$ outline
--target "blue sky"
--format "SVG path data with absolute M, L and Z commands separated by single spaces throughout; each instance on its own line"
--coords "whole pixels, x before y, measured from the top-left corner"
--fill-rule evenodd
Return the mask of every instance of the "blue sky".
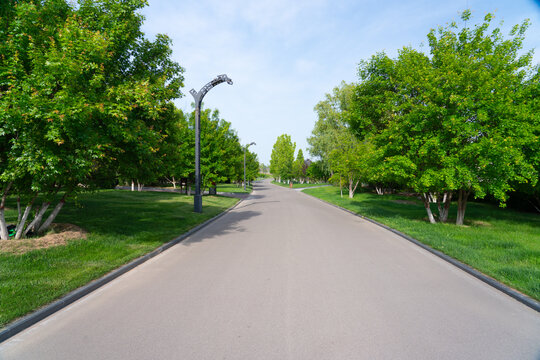
M 311 134 L 316 117 L 313 107 L 328 93 L 343 80 L 350 82 L 357 81 L 357 67 L 359 62 L 382 50 L 393 57 L 402 46 L 420 47 L 430 29 L 459 19 L 459 13 L 466 8 L 472 9 L 473 18 L 469 25 L 481 22 L 487 12 L 495 12 L 495 25 L 504 20 L 502 27 L 506 35 L 511 26 L 529 18 L 531 22 L 524 49 L 537 49 L 534 57 L 535 63 L 540 62 L 540 1 L 534 0 L 458 0 L 454 1 L 420 0 L 411 1 L 333 0 L 183 0 L 149 0 L 150 5 L 142 11 L 146 18 L 143 29 L 149 37 L 159 33 L 168 34 L 173 40 L 173 58 L 185 68 L 185 81 L 184 96 L 175 102 L 182 110 L 190 110 L 193 99 L 189 93 L 192 88 L 199 89 L 219 74 L 226 74 L 234 81 L 234 85 L 221 84 L 208 93 L 204 100 L 204 107 L 219 108 L 222 118 L 230 122 L 244 145 L 253 141 L 258 144 L 249 149 L 257 153 L 260 161 L 268 165 L 273 144 L 279 135 L 288 133 L 308 158 L 306 138 Z

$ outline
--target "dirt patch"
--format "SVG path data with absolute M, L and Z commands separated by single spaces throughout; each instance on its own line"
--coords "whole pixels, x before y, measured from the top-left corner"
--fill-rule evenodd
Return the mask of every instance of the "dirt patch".
M 23 254 L 32 250 L 48 248 L 67 244 L 67 241 L 73 239 L 85 239 L 87 235 L 86 231 L 76 225 L 64 223 L 52 224 L 49 233 L 41 237 L 17 240 L 6 240 L 0 241 L 0 253 Z

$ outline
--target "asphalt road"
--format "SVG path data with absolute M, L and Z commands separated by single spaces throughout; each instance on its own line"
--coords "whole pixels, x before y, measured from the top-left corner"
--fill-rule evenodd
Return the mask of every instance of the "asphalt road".
M 540 314 L 392 233 L 354 216 L 298 192 L 265 183 L 256 185 L 255 193 L 234 210 L 178 245 L 0 345 L 0 359 L 145 359 L 433 359 L 540 359 Z

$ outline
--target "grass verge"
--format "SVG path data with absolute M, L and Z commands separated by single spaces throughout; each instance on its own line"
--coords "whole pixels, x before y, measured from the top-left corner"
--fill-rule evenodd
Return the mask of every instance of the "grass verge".
M 540 218 L 537 214 L 517 212 L 509 209 L 502 209 L 491 204 L 470 202 L 467 207 L 465 222 L 465 226 L 455 226 L 456 203 L 451 206 L 449 224 L 430 224 L 427 220 L 426 212 L 421 202 L 413 198 L 394 195 L 378 195 L 367 193 L 358 193 L 352 199 L 340 197 L 339 190 L 336 186 L 304 190 L 304 192 L 380 222 L 404 233 L 462 262 L 467 264 L 507 285 L 512 287 L 540 301 Z
M 201 223 L 217 215 L 236 203 L 237 199 L 215 196 L 203 196 L 203 214 L 193 213 L 193 197 L 172 193 L 138 192 L 107 190 L 95 193 L 80 195 L 76 202 L 68 202 L 58 216 L 55 222 L 75 224 L 89 232 L 85 240 L 69 240 L 67 245 L 35 250 L 19 255 L 0 252 L 0 329 L 12 321 L 53 301 L 71 291 L 151 251 Z M 16 220 L 16 211 L 10 209 L 7 213 L 7 222 Z M 13 209 L 14 203 L 7 206 Z
M 301 188 L 318 187 L 326 185 L 329 185 L 326 183 L 306 183 L 302 184 L 298 183 L 293 183 L 293 188 Z M 290 185 L 285 183 L 280 183 L 276 181 L 272 181 L 272 184 L 288 188 L 290 187 Z
M 218 192 L 231 193 L 251 193 L 252 189 L 252 185 L 247 185 L 246 188 L 248 190 L 244 190 L 243 186 L 238 186 L 234 184 L 227 184 L 223 183 L 225 184 L 218 184 L 217 186 L 217 190 Z

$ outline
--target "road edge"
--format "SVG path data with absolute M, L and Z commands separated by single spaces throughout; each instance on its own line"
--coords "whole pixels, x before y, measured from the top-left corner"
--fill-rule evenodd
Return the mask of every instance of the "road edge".
M 355 212 L 324 200 L 302 191 L 301 193 L 311 197 L 329 205 L 347 212 L 390 231 L 403 238 L 424 249 L 434 255 L 457 267 L 496 289 L 511 297 L 532 309 L 540 313 L 540 303 L 532 298 L 502 283 L 472 267 L 460 261 L 429 246 L 410 236 L 377 221 Z
M 105 285 L 115 279 L 149 260 L 184 240 L 195 233 L 236 208 L 244 199 L 239 199 L 239 201 L 235 204 L 219 214 L 194 227 L 186 232 L 152 251 L 128 263 L 85 285 L 70 292 L 59 299 L 9 324 L 0 330 L 0 344 L 10 338 L 78 300 Z

